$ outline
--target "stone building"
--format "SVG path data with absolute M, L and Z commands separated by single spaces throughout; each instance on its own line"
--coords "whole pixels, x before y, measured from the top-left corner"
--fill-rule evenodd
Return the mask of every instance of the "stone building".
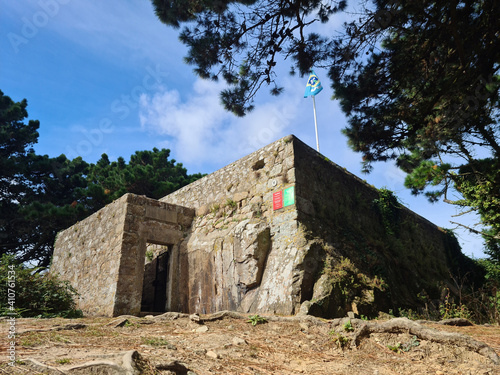
M 452 287 L 449 276 L 466 262 L 455 239 L 449 233 L 402 206 L 387 191 L 374 188 L 329 160 L 293 136 L 287 136 L 159 200 L 128 194 L 59 234 L 56 241 L 51 271 L 72 284 L 80 294 L 78 305 L 86 314 L 111 316 L 123 314 L 138 314 L 142 311 L 173 311 L 207 313 L 228 309 L 242 312 L 292 314 L 301 312 L 328 317 L 343 316 L 348 310 L 367 315 L 392 308 L 415 306 L 424 299 L 436 298 L 444 287 Z

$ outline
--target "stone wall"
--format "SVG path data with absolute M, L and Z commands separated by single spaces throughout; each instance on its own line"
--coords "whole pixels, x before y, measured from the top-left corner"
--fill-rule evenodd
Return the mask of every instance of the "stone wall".
M 294 146 L 298 220 L 310 234 L 308 244 L 319 244 L 308 255 L 308 261 L 304 271 L 306 280 L 314 280 L 312 289 L 304 282 L 304 288 L 311 294 L 302 297 L 302 301 L 313 300 L 313 312 L 319 315 L 341 315 L 350 310 L 359 310 L 367 315 L 378 312 L 371 310 L 418 306 L 424 298 L 438 298 L 444 286 L 452 287 L 449 275 L 458 273 L 459 265 L 465 258 L 457 246 L 450 246 L 450 234 L 397 202 L 385 201 L 379 190 L 333 163 L 300 141 L 295 139 Z M 357 289 L 346 281 L 344 284 L 350 295 L 345 298 L 339 289 L 344 280 L 337 278 L 343 273 L 347 277 L 362 275 L 356 283 L 365 285 Z M 386 213 L 380 211 L 379 204 L 386 204 Z M 344 259 L 349 259 L 349 267 L 346 261 L 340 266 Z
M 59 233 L 56 239 L 54 253 L 50 270 L 51 273 L 60 275 L 62 279 L 67 280 L 75 287 L 80 294 L 77 304 L 80 309 L 91 315 L 104 315 L 109 316 L 113 315 L 114 303 L 119 273 L 120 259 L 122 255 L 122 238 L 127 209 L 125 202 L 128 197 L 124 196 L 103 208 L 86 219 Z
M 136 314 L 140 312 L 146 248 L 148 243 L 155 243 L 165 245 L 172 245 L 172 252 L 179 251 L 178 246 L 192 222 L 194 210 L 161 202 L 141 196 L 126 194 L 87 218 L 62 232 L 57 237 L 50 273 L 59 274 L 63 280 L 68 280 L 80 295 L 77 306 L 89 315 L 101 315 L 110 316 L 122 314 Z M 166 302 L 171 300 L 171 290 L 167 290 L 169 297 Z
M 162 201 L 194 208 L 197 214 L 188 237 L 183 242 L 175 262 L 177 268 L 173 270 L 179 281 L 175 310 L 205 313 L 226 309 L 245 311 L 272 312 L 290 314 L 294 312 L 292 273 L 301 239 L 297 234 L 297 214 L 294 204 L 274 212 L 272 203 L 273 193 L 295 185 L 295 172 L 293 160 L 293 137 L 289 136 L 257 151 L 161 199 Z
M 293 136 L 287 136 L 163 198 L 167 202 L 194 208 L 197 214 L 190 233 L 181 244 L 173 271 L 179 281 L 177 299 L 172 305 L 175 310 L 206 313 L 224 309 L 252 312 L 297 313 L 302 306 L 303 311 L 325 316 L 341 316 L 350 310 L 368 314 L 401 306 L 416 306 L 419 302 L 418 293 L 435 297 L 449 280 L 450 273 L 456 269 L 454 260 L 464 256 L 455 248 L 450 248 L 448 233 L 396 203 L 394 228 L 386 228 L 387 224 L 376 204 L 381 198 L 378 190 L 329 160 Z M 273 210 L 273 195 L 290 187 L 295 187 L 295 204 Z

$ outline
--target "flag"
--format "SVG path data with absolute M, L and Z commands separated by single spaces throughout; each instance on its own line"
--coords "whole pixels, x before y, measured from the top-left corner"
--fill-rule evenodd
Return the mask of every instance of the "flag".
M 309 96 L 314 96 L 320 92 L 323 88 L 319 79 L 316 74 L 312 70 L 311 73 L 308 79 L 304 96 L 306 98 Z

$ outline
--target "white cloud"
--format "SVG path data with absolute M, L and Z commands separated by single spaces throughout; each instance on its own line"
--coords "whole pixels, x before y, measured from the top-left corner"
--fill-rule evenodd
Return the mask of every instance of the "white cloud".
M 220 103 L 219 92 L 224 88 L 223 84 L 198 79 L 194 84 L 190 95 L 183 101 L 178 91 L 164 89 L 152 95 L 142 95 L 140 102 L 140 121 L 142 128 L 167 138 L 161 144 L 171 149 L 176 158 L 192 165 L 221 166 L 221 163 L 229 163 L 279 138 L 287 133 L 286 127 L 296 116 L 297 100 L 285 96 L 272 103 L 260 103 L 254 111 L 242 118 L 238 118 L 224 110 Z

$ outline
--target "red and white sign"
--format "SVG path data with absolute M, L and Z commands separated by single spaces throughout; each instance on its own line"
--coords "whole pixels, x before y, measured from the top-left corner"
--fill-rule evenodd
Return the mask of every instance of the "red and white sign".
M 283 191 L 280 191 L 273 193 L 273 210 L 275 210 L 283 208 Z

